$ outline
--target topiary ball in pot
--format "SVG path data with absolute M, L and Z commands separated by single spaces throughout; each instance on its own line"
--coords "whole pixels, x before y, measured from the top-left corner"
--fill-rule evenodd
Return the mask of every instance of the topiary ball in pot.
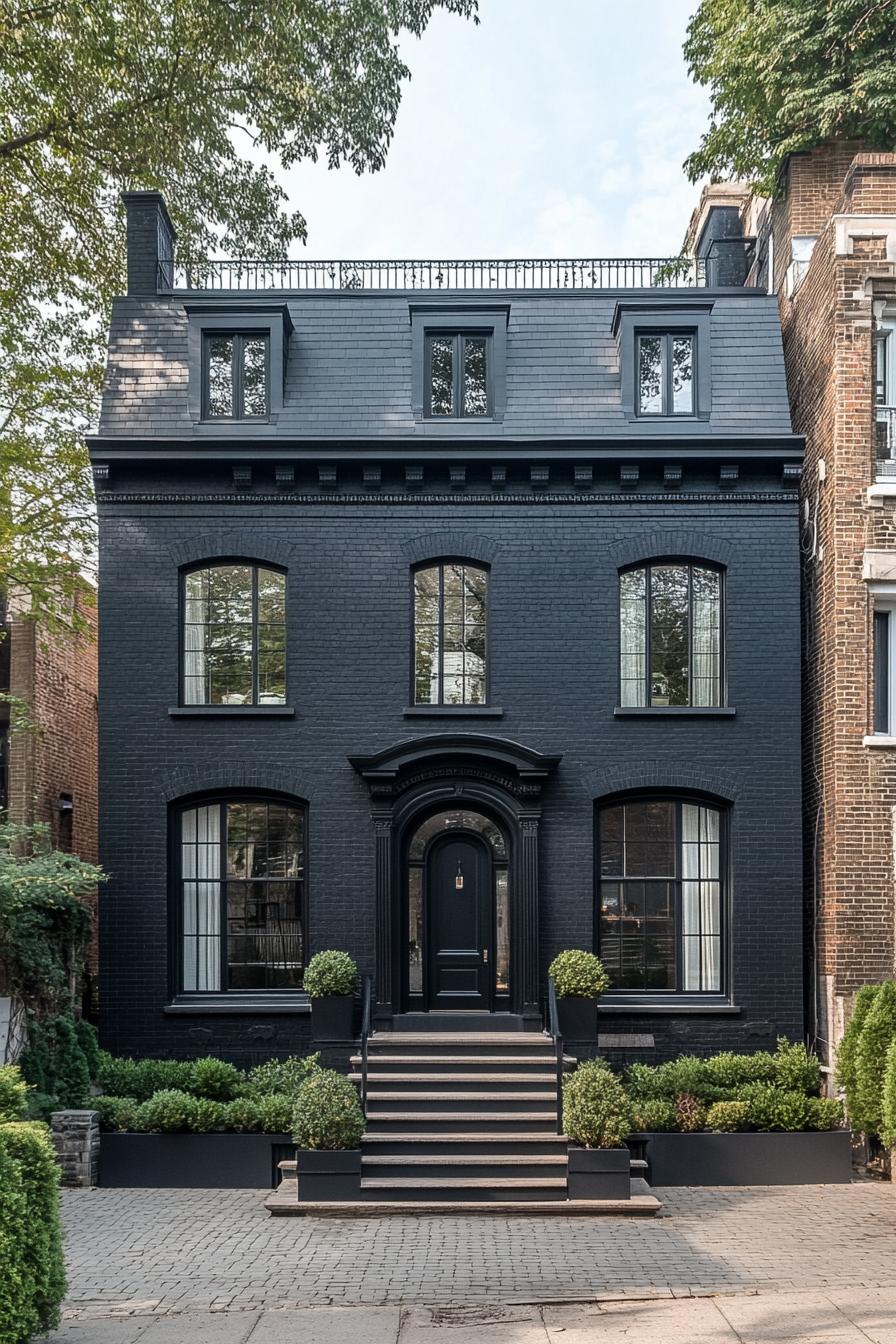
M 594 1060 L 583 1064 L 563 1082 L 563 1123 L 569 1142 L 567 1190 L 569 1200 L 624 1200 L 630 1197 L 630 1154 L 623 1141 L 632 1128 L 631 1104 L 622 1083 L 601 1060 Z
M 292 1126 L 296 1150 L 298 1197 L 305 1202 L 352 1200 L 360 1198 L 361 1156 L 360 1145 L 365 1123 L 356 1088 L 348 1078 L 334 1071 L 322 1070 L 313 1075 L 300 1089 L 293 1113 Z
M 593 954 L 577 949 L 569 949 L 557 955 L 548 969 L 554 984 L 561 1035 L 573 1040 L 593 1040 L 596 1035 L 597 1014 L 596 1001 L 609 985 L 609 978 L 600 960 Z
M 310 960 L 304 976 L 304 987 L 312 1002 L 312 1032 L 316 1041 L 347 1041 L 352 1039 L 353 996 L 358 987 L 359 977 L 357 965 L 346 952 L 335 950 L 325 950 L 316 954 Z

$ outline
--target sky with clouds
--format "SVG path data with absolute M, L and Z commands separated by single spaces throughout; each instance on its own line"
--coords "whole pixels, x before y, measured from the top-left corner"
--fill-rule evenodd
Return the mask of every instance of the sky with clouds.
M 687 21 L 697 0 L 480 0 L 480 25 L 438 12 L 421 40 L 405 38 L 400 50 L 413 75 L 405 89 L 386 166 L 379 174 L 357 177 L 349 168 L 331 172 L 322 164 L 303 164 L 278 176 L 309 224 L 305 256 L 314 258 L 663 256 L 677 253 L 698 192 L 685 178 L 681 164 L 707 124 L 708 98 L 690 82 L 681 52 Z

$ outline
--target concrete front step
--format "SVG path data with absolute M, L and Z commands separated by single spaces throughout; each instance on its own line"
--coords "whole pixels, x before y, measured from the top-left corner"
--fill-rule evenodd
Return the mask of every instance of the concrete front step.
M 421 1178 L 451 1180 L 465 1184 L 469 1178 L 480 1178 L 499 1183 L 503 1178 L 526 1179 L 556 1177 L 565 1183 L 567 1171 L 567 1156 L 502 1154 L 454 1155 L 401 1155 L 369 1156 L 365 1153 L 362 1158 L 362 1181 L 403 1178 L 413 1181 Z
M 475 1033 L 495 1034 L 524 1033 L 524 1023 L 521 1016 L 507 1013 L 435 1011 L 437 1012 L 396 1014 L 391 1027 L 394 1034 L 415 1033 L 453 1033 L 465 1035 Z
M 467 1118 L 475 1118 L 477 1113 L 491 1113 L 499 1108 L 508 1114 L 517 1113 L 538 1114 L 556 1117 L 556 1098 L 552 1090 L 542 1092 L 498 1091 L 440 1091 L 384 1090 L 369 1088 L 367 1095 L 367 1112 L 369 1121 L 384 1111 L 391 1113 L 407 1108 L 421 1114 L 432 1112 L 441 1114 L 450 1113 Z
M 265 1207 L 272 1216 L 351 1218 L 413 1215 L 464 1216 L 498 1216 L 510 1214 L 514 1216 L 578 1217 L 583 1216 L 654 1217 L 663 1206 L 655 1196 L 639 1190 L 627 1201 L 586 1201 L 559 1199 L 515 1200 L 497 1199 L 489 1202 L 477 1197 L 461 1201 L 412 1200 L 408 1199 L 380 1200 L 365 1197 L 362 1201 L 311 1202 L 298 1200 L 295 1179 L 285 1180 L 265 1201 Z
M 417 1175 L 410 1177 L 361 1178 L 361 1200 L 378 1199 L 392 1201 L 429 1200 L 434 1202 L 478 1200 L 488 1202 L 499 1200 L 510 1202 L 527 1201 L 558 1200 L 567 1201 L 567 1177 L 517 1178 L 486 1176 L 462 1176 L 442 1177 Z
M 483 1135 L 491 1131 L 509 1131 L 517 1124 L 521 1131 L 556 1134 L 556 1113 L 536 1111 L 509 1111 L 505 1110 L 466 1112 L 432 1110 L 428 1111 L 392 1109 L 369 1113 L 368 1117 L 367 1136 L 375 1134 L 428 1133 L 434 1134 L 460 1132 Z
M 375 1084 L 378 1088 L 387 1084 L 391 1087 L 397 1083 L 408 1090 L 447 1086 L 454 1090 L 462 1083 L 472 1094 L 480 1089 L 489 1090 L 497 1084 L 509 1084 L 532 1092 L 546 1090 L 556 1097 L 556 1076 L 551 1073 L 474 1073 L 443 1070 L 438 1072 L 416 1073 L 401 1071 L 385 1071 L 370 1069 L 368 1073 L 368 1089 Z M 361 1073 L 352 1073 L 348 1077 L 359 1084 L 362 1080 Z
M 477 1077 L 490 1077 L 495 1074 L 509 1075 L 517 1079 L 524 1079 L 536 1075 L 548 1075 L 553 1079 L 557 1073 L 554 1056 L 490 1054 L 482 1055 L 386 1054 L 379 1055 L 371 1054 L 368 1059 L 368 1078 L 375 1078 L 392 1071 L 407 1075 L 425 1075 L 434 1073 L 471 1074 Z M 361 1056 L 351 1056 L 350 1063 L 354 1076 L 360 1077 L 363 1067 Z
M 446 1131 L 441 1133 L 388 1133 L 366 1132 L 362 1140 L 363 1155 L 394 1157 L 403 1155 L 436 1157 L 453 1155 L 479 1157 L 492 1155 L 527 1160 L 532 1156 L 558 1156 L 566 1160 L 568 1142 L 566 1136 L 552 1133 L 530 1133 L 522 1126 L 519 1132 L 463 1133 Z
M 422 1053 L 445 1055 L 470 1055 L 523 1053 L 548 1058 L 554 1058 L 554 1046 L 551 1038 L 542 1033 L 507 1033 L 495 1032 L 447 1033 L 430 1031 L 428 1032 L 376 1033 L 368 1038 L 368 1053 L 370 1057 L 383 1053 L 395 1054 Z

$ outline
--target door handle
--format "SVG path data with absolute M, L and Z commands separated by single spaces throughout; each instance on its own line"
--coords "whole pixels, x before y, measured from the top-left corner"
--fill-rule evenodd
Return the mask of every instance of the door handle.
M 486 965 L 488 964 L 489 956 L 488 948 L 487 947 L 483 949 L 483 964 Z

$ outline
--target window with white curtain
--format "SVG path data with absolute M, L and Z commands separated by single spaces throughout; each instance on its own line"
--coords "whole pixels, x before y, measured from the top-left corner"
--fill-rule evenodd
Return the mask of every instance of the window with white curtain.
M 724 814 L 717 808 L 697 800 L 669 798 L 641 798 L 608 805 L 599 810 L 599 896 L 598 929 L 599 953 L 615 989 L 686 993 L 719 992 L 723 989 L 722 940 L 724 905 L 722 845 Z
M 622 707 L 717 707 L 723 703 L 722 652 L 722 571 L 713 567 L 689 562 L 660 561 L 628 569 L 620 572 L 620 701 Z
M 183 704 L 188 705 L 275 705 L 285 703 L 285 575 L 282 571 L 245 562 L 231 562 L 194 568 L 183 576 Z
M 179 813 L 179 857 L 181 956 L 181 989 L 188 993 L 301 988 L 305 958 L 304 913 L 306 816 L 304 808 L 273 799 L 222 799 L 187 807 Z
M 414 645 L 413 692 L 415 705 L 485 705 L 487 701 L 487 616 L 488 570 L 464 561 L 454 561 L 418 567 L 414 573 Z

